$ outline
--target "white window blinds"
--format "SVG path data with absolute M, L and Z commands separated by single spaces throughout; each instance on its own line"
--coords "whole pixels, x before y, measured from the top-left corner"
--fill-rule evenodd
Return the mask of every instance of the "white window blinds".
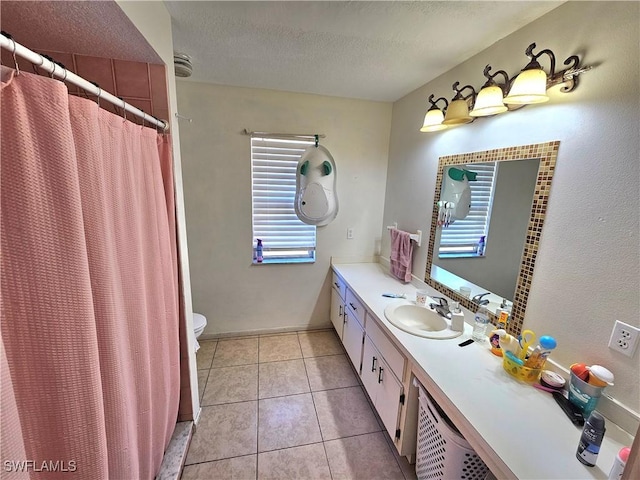
M 296 185 L 296 171 L 299 159 L 307 147 L 315 142 L 311 140 L 280 138 L 269 138 L 251 137 L 253 242 L 254 248 L 258 239 L 262 239 L 264 263 L 269 263 L 305 261 L 315 261 L 316 227 L 301 222 L 296 215 L 294 208 Z
M 473 255 L 476 251 L 477 246 L 481 236 L 485 236 L 488 242 L 488 235 L 491 207 L 493 198 L 494 184 L 496 173 L 496 162 L 473 164 L 464 168 L 477 173 L 476 181 L 469 182 L 471 189 L 471 207 L 468 216 L 461 220 L 457 220 L 446 228 L 441 228 L 441 235 L 439 249 L 439 255 L 444 256 Z

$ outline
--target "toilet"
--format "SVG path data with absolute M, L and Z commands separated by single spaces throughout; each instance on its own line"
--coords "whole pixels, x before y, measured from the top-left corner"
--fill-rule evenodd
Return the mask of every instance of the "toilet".
M 193 322 L 193 326 L 196 339 L 202 334 L 207 324 L 207 321 L 205 316 L 201 314 L 194 312 L 192 318 Z

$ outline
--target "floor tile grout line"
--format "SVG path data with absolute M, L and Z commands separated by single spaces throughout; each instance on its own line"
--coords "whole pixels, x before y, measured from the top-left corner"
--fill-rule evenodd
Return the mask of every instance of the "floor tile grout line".
M 399 459 L 400 455 L 396 448 L 393 440 L 387 432 L 386 427 L 381 431 L 384 436 L 385 442 L 391 451 L 391 453 L 404 479 L 404 480 L 408 480 L 401 465 L 400 466 Z
M 211 365 L 210 366 L 207 370 L 207 373 L 205 381 L 203 387 L 202 392 L 199 392 L 199 398 L 200 408 L 202 408 L 202 400 L 204 397 L 204 395 L 208 381 L 210 375 Z M 216 346 L 214 347 L 211 362 L 212 363 L 215 356 L 215 352 L 217 351 L 217 343 L 216 341 Z
M 313 396 L 314 393 L 319 393 L 344 389 L 357 388 L 363 387 L 359 384 L 354 385 L 342 386 L 320 390 L 308 391 L 296 393 L 292 393 L 261 398 L 234 401 L 219 403 L 205 405 L 201 403 L 201 407 L 208 407 L 228 405 L 251 402 L 254 401 L 268 400 L 293 396 L 297 396 L 301 395 L 310 394 Z M 259 385 L 259 379 L 258 382 Z
M 257 456 L 257 453 L 252 453 L 248 454 L 238 455 L 236 456 L 224 457 L 212 460 L 206 460 L 192 463 L 184 466 L 184 468 L 197 465 L 200 465 L 208 463 L 212 463 L 220 461 L 228 460 L 238 458 Z
M 257 393 L 256 418 L 256 463 L 255 480 L 259 479 L 258 478 L 259 472 L 259 459 L 258 454 L 260 449 L 259 446 L 259 442 L 260 438 L 259 434 L 260 430 L 260 401 L 259 397 L 260 389 L 260 337 L 258 337 L 258 353 L 257 376 Z
M 329 461 L 328 456 L 326 449 L 323 431 L 322 430 L 322 425 L 321 425 L 314 396 L 312 391 L 307 369 L 306 362 L 303 361 L 304 366 L 308 384 L 310 389 L 312 401 L 314 406 L 314 410 L 316 415 L 316 419 L 318 423 L 320 434 L 322 441 L 322 445 L 330 475 L 331 479 L 333 480 L 333 474 L 331 469 L 331 465 Z
M 368 432 L 345 436 L 333 439 L 323 440 L 315 442 L 310 442 L 297 445 L 271 449 L 254 453 L 223 457 L 214 459 L 191 463 L 184 466 L 189 466 L 220 461 L 221 460 L 226 460 L 234 458 L 239 458 L 246 457 L 279 451 L 292 449 L 300 447 L 318 444 L 322 444 L 330 442 L 343 440 L 357 437 L 380 434 L 387 435 L 382 431 L 376 431 L 372 432 Z

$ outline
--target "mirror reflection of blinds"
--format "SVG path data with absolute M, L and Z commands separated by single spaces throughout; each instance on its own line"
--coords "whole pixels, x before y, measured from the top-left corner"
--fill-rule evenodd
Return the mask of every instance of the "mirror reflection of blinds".
M 296 185 L 296 173 L 298 162 L 306 148 L 315 142 L 300 139 L 280 138 L 265 138 L 251 137 L 252 178 L 252 201 L 253 243 L 255 247 L 257 238 L 262 239 L 264 258 L 308 259 L 315 257 L 316 227 L 301 222 L 296 215 L 294 208 Z
M 478 174 L 475 182 L 470 182 L 471 192 L 471 206 L 469 214 L 465 219 L 457 220 L 447 228 L 441 228 L 441 236 L 439 250 L 439 254 L 455 256 L 457 254 L 472 254 L 476 252 L 477 245 L 481 236 L 488 236 L 488 232 L 496 172 L 496 162 L 471 165 L 468 169 Z

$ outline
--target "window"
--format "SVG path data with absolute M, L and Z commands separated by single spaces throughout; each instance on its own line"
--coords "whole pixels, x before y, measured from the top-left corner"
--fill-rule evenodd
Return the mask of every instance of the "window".
M 496 174 L 496 162 L 474 164 L 467 169 L 477 173 L 476 181 L 470 182 L 471 190 L 471 207 L 468 216 L 461 220 L 456 220 L 446 228 L 441 228 L 441 233 L 439 249 L 439 257 L 458 257 L 477 256 L 477 245 L 482 235 L 488 240 L 489 223 L 494 189 L 494 181 Z
M 306 224 L 299 220 L 294 209 L 296 186 L 296 173 L 298 162 L 307 147 L 314 144 L 313 140 L 268 137 L 270 138 L 251 137 L 253 245 L 255 249 L 258 239 L 262 239 L 264 263 L 298 263 L 315 262 L 316 226 Z

